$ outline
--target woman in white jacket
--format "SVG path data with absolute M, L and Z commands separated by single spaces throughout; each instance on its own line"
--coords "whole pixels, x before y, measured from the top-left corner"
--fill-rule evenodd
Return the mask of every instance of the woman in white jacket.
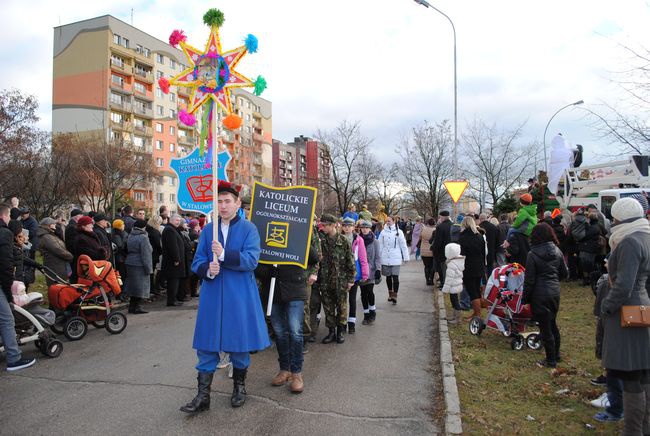
M 394 222 L 393 218 L 389 216 L 385 221 L 383 230 L 379 236 L 378 240 L 382 263 L 382 275 L 385 276 L 389 294 L 388 301 L 397 304 L 397 296 L 399 288 L 399 275 L 400 267 L 403 261 L 409 261 L 409 250 L 403 233 Z
M 465 256 L 461 256 L 461 248 L 459 244 L 455 243 L 450 243 L 445 246 L 445 254 L 447 267 L 444 285 L 441 292 L 450 294 L 450 299 L 453 309 L 453 317 L 448 317 L 449 324 L 457 324 L 461 315 L 461 308 L 459 300 L 459 295 L 463 289 L 463 273 L 465 266 Z

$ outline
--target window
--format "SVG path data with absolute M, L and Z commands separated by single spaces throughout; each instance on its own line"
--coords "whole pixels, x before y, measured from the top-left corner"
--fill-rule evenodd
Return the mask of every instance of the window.
M 143 137 L 134 136 L 134 145 L 140 147 L 144 147 L 145 143 L 145 141 Z
M 171 177 L 168 177 L 168 182 L 169 186 L 175 186 L 176 182 L 175 184 L 175 178 L 173 176 L 169 176 Z
M 251 102 L 249 101 L 247 101 L 247 108 L 250 109 L 251 109 Z
M 143 55 L 148 58 L 151 56 L 151 52 L 150 49 L 145 47 L 143 50 Z
M 123 47 L 128 48 L 129 48 L 129 40 L 125 38 L 122 38 L 122 43 Z
M 249 135 L 252 131 L 250 126 L 246 126 L 246 131 Z
M 146 94 L 146 89 L 145 85 L 139 82 L 135 81 L 134 83 L 134 87 L 135 91 L 140 93 L 142 94 Z
M 124 82 L 124 78 L 121 76 L 114 74 L 112 74 L 111 79 L 112 84 L 117 86 L 119 87 L 123 87 Z
M 179 130 L 178 132 L 178 136 L 181 138 L 185 138 L 187 136 L 187 132 L 184 130 Z
M 280 156 L 285 156 L 286 152 L 283 150 L 280 151 Z
M 117 34 L 114 34 L 113 36 L 113 40 L 114 44 L 121 45 L 121 36 Z
M 120 57 L 116 55 L 111 55 L 111 65 L 114 65 L 119 67 L 122 68 L 124 67 L 124 60 Z
M 175 69 L 176 67 L 176 62 L 175 60 L 170 58 L 169 67 L 170 65 L 171 69 Z
M 303 164 L 301 164 L 300 167 L 301 172 L 305 172 L 306 170 L 306 166 Z
M 240 107 L 243 107 L 243 99 L 241 98 L 239 98 L 238 101 Z
M 157 105 L 156 107 L 157 115 L 162 116 L 164 116 L 164 107 L 160 105 Z
M 163 93 L 161 89 L 157 87 L 156 86 L 155 95 L 158 98 L 163 98 Z
M 247 122 L 250 122 L 251 116 L 250 118 L 250 114 L 246 114 L 246 117 L 245 118 Z
M 176 97 L 175 93 L 170 92 L 169 94 L 169 98 L 170 102 L 175 102 L 176 98 Z
M 144 202 L 145 200 L 145 193 L 137 191 L 138 192 L 134 192 L 134 199 L 135 201 Z
M 175 135 L 176 128 L 174 126 L 170 126 L 170 135 Z
M 143 50 L 143 46 L 139 44 L 137 44 L 135 49 L 137 53 L 141 54 Z
M 110 98 L 111 103 L 122 105 L 123 103 L 123 97 L 121 94 L 111 93 Z
M 161 123 L 156 123 L 156 132 L 161 133 L 163 132 L 163 124 Z
M 170 143 L 169 151 L 172 152 L 176 151 L 175 150 L 175 145 L 174 143 Z
M 145 126 L 145 124 L 144 120 L 136 118 L 134 120 L 134 124 L 135 128 L 140 130 L 144 130 Z
M 176 117 L 176 113 L 175 109 L 170 109 L 169 112 L 171 118 L 175 118 Z
M 164 202 L 164 193 L 157 193 L 156 196 L 157 202 L 162 203 Z
M 171 202 L 175 202 L 175 195 L 176 194 L 172 193 L 170 194 L 169 195 L 169 201 Z
M 164 144 L 162 140 L 156 140 L 156 149 L 159 150 L 163 150 Z
M 156 158 L 156 163 L 157 167 L 163 167 L 164 165 L 164 159 L 160 158 Z
M 157 53 L 156 55 L 156 59 L 157 63 L 164 64 L 164 55 Z
M 164 72 L 163 72 L 159 70 L 157 71 L 156 72 L 156 79 L 159 80 L 160 78 L 164 77 Z
M 122 114 L 116 113 L 111 112 L 111 121 L 121 124 L 123 122 L 123 118 Z

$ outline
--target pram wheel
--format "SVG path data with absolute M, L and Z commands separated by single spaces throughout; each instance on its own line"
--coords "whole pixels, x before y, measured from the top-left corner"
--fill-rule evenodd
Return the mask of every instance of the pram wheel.
M 40 349 L 44 354 L 49 357 L 54 358 L 58 357 L 61 353 L 63 349 L 63 343 L 57 339 L 53 339 L 47 343 Z
M 105 321 L 105 327 L 108 332 L 112 334 L 118 334 L 122 332 L 126 328 L 127 324 L 127 318 L 123 313 L 119 312 L 113 312 L 109 314 Z
M 470 320 L 469 325 L 469 330 L 472 335 L 474 335 L 479 336 L 485 328 L 485 326 L 483 323 L 482 319 L 479 317 L 474 317 Z
M 82 339 L 86 335 L 88 327 L 86 320 L 78 316 L 74 316 L 68 320 L 65 324 L 64 329 L 64 334 L 69 340 L 74 341 Z
M 541 349 L 542 345 L 541 337 L 539 334 L 535 333 L 530 333 L 526 338 L 526 343 L 527 347 L 533 350 L 537 350 Z
M 524 338 L 520 335 L 515 335 L 511 341 L 511 349 L 519 351 L 523 349 L 524 345 Z

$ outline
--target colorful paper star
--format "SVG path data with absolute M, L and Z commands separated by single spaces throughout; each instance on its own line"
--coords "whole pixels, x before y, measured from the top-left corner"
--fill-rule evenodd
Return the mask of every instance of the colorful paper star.
M 178 42 L 188 59 L 190 66 L 170 80 L 170 84 L 191 88 L 192 92 L 187 112 L 193 114 L 207 99 L 211 98 L 224 110 L 227 115 L 232 112 L 231 99 L 231 88 L 255 87 L 255 83 L 234 69 L 248 51 L 245 44 L 233 50 L 223 53 L 222 51 L 218 28 L 213 25 L 204 51 L 199 50 L 182 41 Z

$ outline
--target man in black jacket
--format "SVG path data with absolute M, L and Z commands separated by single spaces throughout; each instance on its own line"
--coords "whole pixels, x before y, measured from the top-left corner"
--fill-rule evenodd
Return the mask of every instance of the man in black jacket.
M 434 240 L 431 248 L 435 262 L 440 281 L 440 286 L 440 290 L 444 284 L 446 268 L 445 246 L 451 242 L 451 230 L 452 224 L 449 218 L 450 214 L 447 210 L 440 211 L 439 221 L 434 234 Z
M 488 221 L 487 214 L 481 213 L 479 216 L 479 226 L 485 230 L 485 234 L 487 246 L 487 260 L 486 273 L 488 277 L 494 268 L 496 261 L 496 255 L 498 250 L 499 232 L 498 228 L 493 224 Z
M 112 244 L 111 239 L 106 229 L 109 227 L 108 219 L 104 214 L 98 213 L 93 217 L 94 223 L 93 230 L 97 235 L 99 239 L 101 245 L 106 251 L 108 260 L 115 266 L 115 260 L 113 254 Z
M 167 281 L 167 306 L 181 306 L 183 303 L 179 299 L 180 280 L 186 276 L 186 270 L 185 247 L 179 228 L 182 217 L 177 214 L 173 214 L 162 233 L 162 259 L 161 268 Z
M 32 366 L 35 362 L 35 358 L 27 359 L 23 359 L 16 339 L 15 324 L 10 304 L 14 301 L 11 289 L 14 280 L 13 265 L 13 255 L 14 235 L 7 225 L 10 220 L 10 206 L 1 203 L 0 208 L 0 287 L 2 288 L 0 294 L 0 336 L 3 342 L 6 354 L 7 366 L 7 371 L 15 371 Z

